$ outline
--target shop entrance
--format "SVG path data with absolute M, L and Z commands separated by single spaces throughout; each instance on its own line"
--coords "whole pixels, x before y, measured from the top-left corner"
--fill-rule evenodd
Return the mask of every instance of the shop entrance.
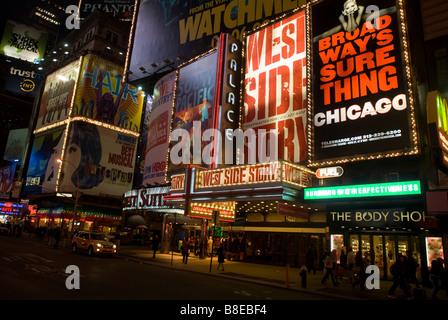
M 320 234 L 291 233 L 271 232 L 246 232 L 244 236 L 245 244 L 245 248 L 244 261 L 258 263 L 277 265 L 284 265 L 288 264 L 292 267 L 300 267 L 307 264 L 307 256 L 308 250 L 313 249 L 315 256 L 315 268 L 321 268 L 320 263 L 324 245 L 324 235 Z
M 352 247 L 353 251 L 361 251 L 363 256 L 367 252 L 371 263 L 379 267 L 380 275 L 383 279 L 393 279 L 389 272 L 390 268 L 396 260 L 399 254 L 402 254 L 406 256 L 408 251 L 411 251 L 414 258 L 419 264 L 420 268 L 417 271 L 417 278 L 421 283 L 421 273 L 422 259 L 419 236 L 405 235 L 373 234 L 349 234 L 348 246 Z

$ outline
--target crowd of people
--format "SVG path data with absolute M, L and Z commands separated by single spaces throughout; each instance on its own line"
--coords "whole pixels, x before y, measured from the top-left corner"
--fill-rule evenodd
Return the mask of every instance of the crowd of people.
M 341 283 L 337 281 L 344 277 L 352 284 L 353 288 L 359 287 L 362 292 L 366 292 L 366 280 L 368 276 L 366 272 L 367 266 L 371 265 L 370 256 L 370 252 L 364 252 L 364 256 L 361 251 L 355 252 L 349 247 L 346 254 L 343 249 L 338 256 L 336 249 L 324 254 L 324 275 L 321 281 L 322 284 L 326 284 L 327 280 L 331 279 L 332 285 L 337 286 Z M 406 297 L 410 299 L 416 294 L 425 295 L 424 290 L 420 290 L 421 286 L 417 276 L 419 265 L 410 250 L 404 255 L 399 253 L 396 261 L 390 266 L 389 273 L 392 277 L 392 284 L 388 291 L 388 297 L 392 299 L 396 298 L 395 293 L 397 288 L 401 289 Z M 430 299 L 438 299 L 437 295 L 440 290 L 445 290 L 448 297 L 448 273 L 445 269 L 443 259 L 439 258 L 432 261 L 429 275 L 429 279 L 432 289 Z M 309 271 L 313 269 L 315 275 L 315 265 L 307 266 Z M 422 295 L 420 299 L 426 299 Z

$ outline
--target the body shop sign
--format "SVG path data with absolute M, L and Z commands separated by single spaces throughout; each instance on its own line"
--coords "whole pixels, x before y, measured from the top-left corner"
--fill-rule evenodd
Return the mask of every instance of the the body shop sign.
M 400 227 L 409 226 L 413 224 L 420 224 L 425 222 L 426 218 L 425 212 L 421 210 L 414 210 L 399 208 L 378 208 L 374 209 L 367 209 L 345 210 L 342 209 L 332 210 L 327 213 L 327 221 L 334 226 L 340 225 L 366 227 Z
M 309 114 L 310 135 L 308 140 L 313 143 L 309 147 L 310 165 L 370 159 L 391 156 L 414 154 L 418 152 L 415 131 L 414 110 L 413 105 L 406 37 L 404 22 L 399 19 L 401 7 L 394 0 L 364 1 L 357 5 L 355 1 L 338 2 L 326 0 L 312 5 L 310 11 L 311 24 L 309 42 L 312 60 L 311 65 L 313 80 L 309 82 L 311 91 Z

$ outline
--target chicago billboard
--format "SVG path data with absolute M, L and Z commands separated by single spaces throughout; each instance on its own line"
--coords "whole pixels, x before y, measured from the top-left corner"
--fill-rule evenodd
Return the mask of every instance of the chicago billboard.
M 311 57 L 311 71 L 313 81 L 310 81 L 309 136 L 309 160 L 311 165 L 316 165 L 357 160 L 373 159 L 382 157 L 414 154 L 418 152 L 415 130 L 414 110 L 407 49 L 406 27 L 399 17 L 401 8 L 395 0 L 363 1 L 331 1 L 325 0 L 310 5 L 310 26 L 309 42 Z

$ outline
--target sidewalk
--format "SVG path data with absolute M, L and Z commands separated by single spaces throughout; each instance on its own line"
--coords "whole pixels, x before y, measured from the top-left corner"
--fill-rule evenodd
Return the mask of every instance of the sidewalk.
M 217 271 L 218 262 L 215 256 L 210 269 L 210 257 L 201 259 L 194 255 L 190 254 L 187 265 L 182 262 L 182 256 L 178 253 L 170 254 L 162 254 L 157 252 L 155 260 L 153 257 L 153 252 L 150 247 L 142 246 L 120 246 L 116 257 L 142 263 L 146 263 L 189 272 L 196 272 L 214 276 L 224 277 L 267 285 L 279 287 L 311 293 L 310 300 L 312 300 L 314 295 L 320 295 L 315 299 L 322 298 L 340 300 L 388 300 L 388 291 L 393 281 L 381 280 L 380 289 L 365 290 L 367 291 L 362 293 L 358 287 L 354 289 L 347 279 L 339 280 L 339 286 L 333 286 L 329 278 L 325 285 L 321 283 L 324 273 L 323 271 L 317 271 L 316 275 L 312 274 L 308 274 L 306 288 L 302 288 L 301 279 L 298 268 L 289 268 L 288 272 L 286 267 L 251 263 L 226 260 L 224 264 L 225 271 Z M 395 292 L 396 300 L 407 300 L 399 287 Z M 441 290 L 438 295 L 439 299 L 446 299 L 445 293 Z M 425 288 L 427 298 L 429 299 L 431 294 L 431 288 Z

